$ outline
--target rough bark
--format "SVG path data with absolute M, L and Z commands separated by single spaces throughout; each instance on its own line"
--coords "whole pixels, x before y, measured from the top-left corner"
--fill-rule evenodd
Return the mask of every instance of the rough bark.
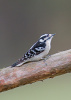
M 69 50 L 57 53 L 53 55 L 46 60 L 46 61 L 45 63 L 42 59 L 42 61 L 34 62 L 27 63 L 21 66 L 22 67 L 17 67 L 11 68 L 10 66 L 6 68 L 1 69 L 0 72 L 0 92 L 11 89 L 17 87 L 21 85 L 23 85 L 35 82 L 41 80 L 48 78 L 54 78 L 52 77 L 60 75 L 62 74 L 71 72 L 71 49 Z

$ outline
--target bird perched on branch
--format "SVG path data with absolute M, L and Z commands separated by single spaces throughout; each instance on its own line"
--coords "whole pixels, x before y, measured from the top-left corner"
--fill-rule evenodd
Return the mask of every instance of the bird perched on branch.
M 50 50 L 51 46 L 51 41 L 53 37 L 55 34 L 45 34 L 41 36 L 40 37 L 36 43 L 24 54 L 25 55 L 10 67 L 18 67 L 22 65 L 27 62 L 39 61 L 40 60 L 44 59 L 48 54 Z

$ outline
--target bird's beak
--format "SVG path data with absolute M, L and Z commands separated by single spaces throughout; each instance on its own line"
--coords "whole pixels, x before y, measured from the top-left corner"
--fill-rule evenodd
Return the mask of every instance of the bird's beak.
M 51 35 L 53 36 L 57 33 L 53 34 Z
M 52 38 L 53 38 L 53 36 L 57 33 L 53 34 L 49 34 L 49 37 L 45 40 L 48 40 Z
M 54 34 L 50 34 L 49 38 L 53 37 L 56 33 Z

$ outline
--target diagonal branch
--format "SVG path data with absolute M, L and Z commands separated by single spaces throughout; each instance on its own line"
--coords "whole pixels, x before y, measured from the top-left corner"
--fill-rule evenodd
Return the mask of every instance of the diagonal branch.
M 32 62 L 25 64 L 20 67 L 13 67 L 15 68 L 8 67 L 0 70 L 0 92 L 11 89 L 17 87 L 21 85 L 23 85 L 35 82 L 41 80 L 48 78 L 52 78 L 52 77 L 66 73 L 71 72 L 71 49 L 69 50 L 57 53 L 53 55 L 48 59 L 46 60 L 47 66 L 42 59 L 42 61 L 34 62 Z

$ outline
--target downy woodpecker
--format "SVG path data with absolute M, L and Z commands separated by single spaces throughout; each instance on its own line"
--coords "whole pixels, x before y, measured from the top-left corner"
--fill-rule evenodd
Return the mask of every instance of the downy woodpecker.
M 48 54 L 50 50 L 51 46 L 51 41 L 53 37 L 55 34 L 45 34 L 41 36 L 40 37 L 36 43 L 24 54 L 25 55 L 10 67 L 14 67 L 18 66 L 18 67 L 22 65 L 27 62 L 38 61 L 46 57 Z

